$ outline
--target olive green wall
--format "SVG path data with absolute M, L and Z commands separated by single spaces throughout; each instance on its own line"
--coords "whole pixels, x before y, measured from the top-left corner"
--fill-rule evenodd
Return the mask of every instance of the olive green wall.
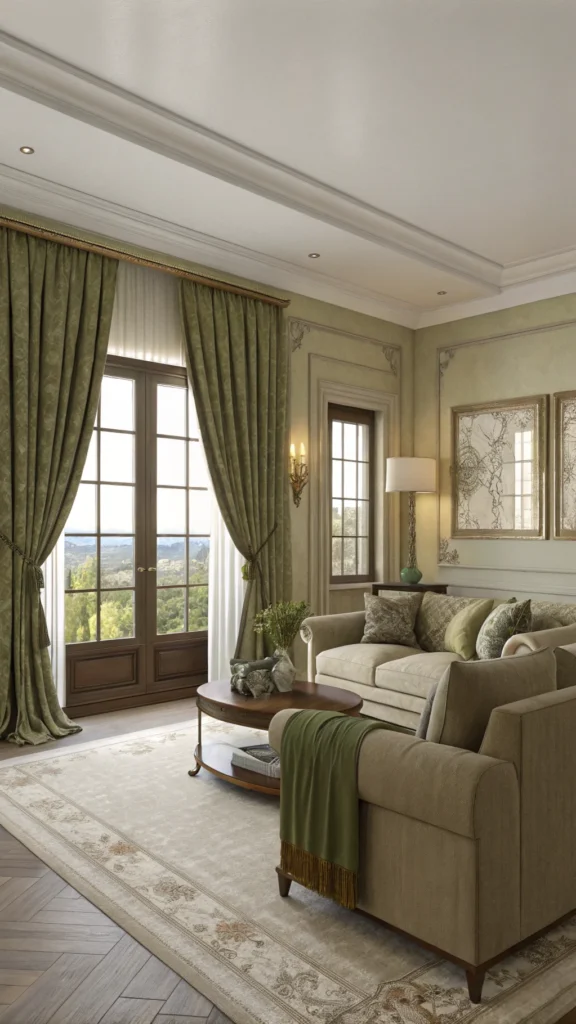
M 447 582 L 462 592 L 506 594 L 523 593 L 568 600 L 576 599 L 576 546 L 572 541 L 536 540 L 455 540 L 450 537 L 450 410 L 452 406 L 576 389 L 576 295 L 568 295 L 415 331 L 414 420 L 415 455 L 439 458 L 440 495 L 420 495 L 417 501 L 418 559 L 425 579 Z M 554 479 L 551 444 L 548 459 L 547 488 L 550 527 L 553 508 Z M 550 413 L 550 435 L 554 432 Z

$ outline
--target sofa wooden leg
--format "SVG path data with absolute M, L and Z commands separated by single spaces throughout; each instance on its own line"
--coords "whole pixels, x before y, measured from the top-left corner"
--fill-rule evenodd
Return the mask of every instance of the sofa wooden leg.
M 470 1001 L 476 1004 L 481 1002 L 482 992 L 486 971 L 481 969 L 480 970 L 470 969 L 466 971 L 466 975 Z
M 281 897 L 288 897 L 292 881 L 290 878 L 282 873 L 279 868 L 276 868 L 278 879 L 279 892 Z

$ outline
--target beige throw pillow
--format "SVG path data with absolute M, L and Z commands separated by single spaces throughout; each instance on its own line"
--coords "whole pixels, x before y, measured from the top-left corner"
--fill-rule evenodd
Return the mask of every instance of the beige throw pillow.
M 362 643 L 390 643 L 417 648 L 418 646 L 414 630 L 415 619 L 423 596 L 417 593 L 403 593 L 399 592 L 382 597 L 365 594 L 366 621 Z
M 529 655 L 482 661 L 454 662 L 448 668 L 437 686 L 425 739 L 477 752 L 481 745 L 492 710 L 496 707 L 556 689 L 556 662 L 553 651 L 548 648 Z
M 430 652 L 439 652 L 445 650 L 444 641 L 447 627 L 452 618 L 463 608 L 473 603 L 476 599 L 456 596 L 436 594 L 432 592 L 425 592 L 422 601 L 416 620 L 416 635 L 419 646 L 424 650 Z

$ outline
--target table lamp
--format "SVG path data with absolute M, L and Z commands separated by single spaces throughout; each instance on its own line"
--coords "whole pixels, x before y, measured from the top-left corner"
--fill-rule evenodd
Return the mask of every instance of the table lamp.
M 416 556 L 416 538 L 415 493 L 432 493 L 436 491 L 436 460 L 431 458 L 405 457 L 392 457 L 386 459 L 386 492 L 407 492 L 409 496 L 408 510 L 409 514 L 408 563 L 406 567 L 401 570 L 400 575 L 403 582 L 409 584 L 416 584 L 420 581 L 422 574 L 417 567 Z

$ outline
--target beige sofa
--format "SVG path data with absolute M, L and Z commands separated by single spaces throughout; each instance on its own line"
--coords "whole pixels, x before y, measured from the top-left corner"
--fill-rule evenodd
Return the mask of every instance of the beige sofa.
M 479 754 L 388 730 L 375 730 L 366 737 L 359 756 L 358 783 L 361 806 L 359 908 L 465 967 L 471 1000 L 480 1002 L 485 970 L 512 949 L 576 909 L 576 872 L 573 861 L 576 838 L 576 687 L 536 695 L 492 710 Z M 270 742 L 280 753 L 283 728 L 292 711 L 283 711 L 271 721 Z M 287 896 L 291 880 L 280 874 L 281 894 Z
M 432 688 L 442 677 L 450 662 L 462 660 L 457 654 L 441 650 L 425 650 L 397 645 L 361 643 L 365 621 L 364 611 L 306 618 L 301 630 L 301 636 L 308 646 L 308 679 L 353 691 L 363 698 L 363 713 L 412 732 L 416 730 L 427 698 Z M 532 605 L 534 613 L 551 616 L 563 623 L 561 627 L 512 636 L 504 647 L 503 656 L 519 655 L 547 647 L 565 646 L 576 642 L 576 604 L 555 604 L 535 601 Z M 425 593 L 422 606 L 425 610 L 435 603 L 445 608 L 450 598 Z M 456 608 L 461 607 L 466 599 L 452 599 Z

